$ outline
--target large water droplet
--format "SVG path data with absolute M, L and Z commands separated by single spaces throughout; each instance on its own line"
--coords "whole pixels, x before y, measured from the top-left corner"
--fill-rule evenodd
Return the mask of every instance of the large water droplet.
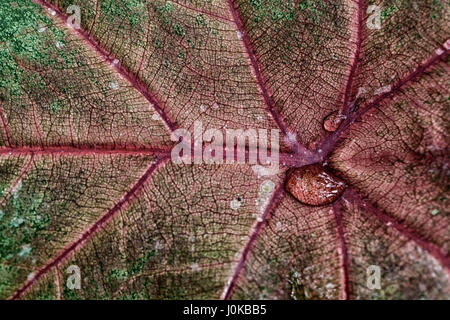
M 326 117 L 323 124 L 325 130 L 331 132 L 332 132 L 336 131 L 339 127 L 342 121 L 346 118 L 344 115 L 340 114 L 336 111 L 334 112 L 333 112 Z
M 302 167 L 289 172 L 285 186 L 286 190 L 294 196 L 298 200 L 304 204 L 318 206 L 332 203 L 342 194 L 345 189 L 345 183 L 340 179 L 329 172 L 320 164 L 315 164 Z

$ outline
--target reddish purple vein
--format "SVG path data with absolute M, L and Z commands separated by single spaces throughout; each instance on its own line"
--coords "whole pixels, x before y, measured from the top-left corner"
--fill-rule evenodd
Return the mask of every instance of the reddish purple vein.
M 332 208 L 336 223 L 336 231 L 337 231 L 339 254 L 341 262 L 341 298 L 348 301 L 352 296 L 352 290 L 350 274 L 350 266 L 347 246 L 340 208 L 341 204 L 339 201 L 334 203 Z M 356 39 L 355 51 L 354 52 L 353 61 L 351 65 L 344 94 L 344 99 L 342 109 L 343 114 L 347 115 L 350 111 L 350 96 L 353 88 L 353 84 L 357 71 L 360 59 L 362 42 L 363 22 L 364 0 L 359 0 L 357 4 Z
M 260 66 L 255 54 L 244 26 L 233 0 L 227 0 L 228 5 L 235 24 L 238 32 L 240 33 L 240 37 L 247 54 L 247 56 L 250 62 L 250 66 L 256 78 L 257 84 L 261 92 L 267 108 L 269 112 L 279 128 L 285 136 L 288 134 L 288 130 L 282 119 L 281 115 L 279 114 L 271 97 L 269 90 L 266 85 L 264 78 L 260 70 Z M 293 151 L 298 154 L 300 153 L 304 154 L 308 153 L 306 148 L 298 143 L 297 141 L 292 144 Z
M 227 283 L 222 294 L 221 298 L 225 300 L 230 299 L 233 293 L 242 271 L 246 264 L 250 253 L 264 226 L 266 224 L 270 214 L 276 207 L 280 200 L 284 192 L 284 187 L 282 181 L 277 187 L 274 192 L 262 214 L 253 226 L 250 232 L 249 237 L 243 248 L 242 248 L 240 256 L 233 271 L 233 273 L 230 279 Z
M 129 202 L 148 180 L 156 169 L 168 159 L 168 157 L 164 158 L 160 158 L 149 166 L 143 175 L 134 183 L 126 194 L 109 210 L 105 214 L 101 216 L 79 236 L 76 240 L 71 243 L 64 249 L 53 259 L 46 264 L 29 279 L 25 283 L 22 287 L 17 290 L 9 299 L 18 299 L 39 279 L 56 266 L 77 249 L 80 247 L 107 223 Z
M 422 249 L 427 252 L 437 260 L 443 266 L 446 271 L 450 273 L 450 256 L 446 254 L 436 245 L 420 235 L 415 231 L 394 219 L 380 209 L 376 207 L 369 201 L 361 197 L 358 192 L 351 188 L 349 188 L 344 192 L 343 197 L 344 197 L 360 207 L 364 213 L 376 218 L 384 224 L 388 224 L 408 239 L 412 241 Z
M 317 150 L 321 149 L 321 152 L 323 159 L 327 158 L 329 154 L 333 151 L 337 143 L 350 126 L 357 120 L 362 118 L 368 111 L 377 106 L 387 99 L 393 97 L 396 93 L 400 92 L 402 88 L 415 79 L 419 77 L 432 67 L 441 61 L 443 61 L 449 54 L 449 48 L 441 47 L 442 52 L 440 55 L 435 51 L 432 56 L 416 67 L 413 72 L 410 73 L 396 82 L 395 84 L 391 86 L 390 90 L 385 92 L 369 103 L 365 106 L 362 107 L 355 112 L 349 114 L 347 118 L 336 131 L 331 134 L 318 144 Z
M 69 146 L 17 147 L 12 148 L 6 147 L 0 147 L 0 155 L 18 156 L 22 155 L 43 156 L 47 156 L 52 155 L 57 156 L 114 155 L 135 155 L 139 156 L 151 155 L 159 157 L 170 157 L 172 152 L 172 147 L 121 147 L 117 147 L 113 145 L 104 145 L 92 147 L 86 146 L 73 147 Z M 301 158 L 293 156 L 293 153 L 279 152 L 279 160 L 280 166 L 289 168 L 294 167 L 299 167 L 317 162 L 317 158 L 313 157 L 305 157 Z M 257 163 L 262 163 L 257 151 L 245 149 L 244 157 L 245 163 L 251 163 L 249 159 L 256 159 Z M 191 159 L 194 164 L 196 159 L 203 161 L 202 155 L 191 154 Z M 227 160 L 228 149 L 225 146 L 222 150 L 223 162 Z M 239 159 L 238 158 L 239 149 L 238 152 L 233 152 L 233 158 L 236 163 Z M 237 151 L 236 147 L 232 150 Z
M 86 146 L 75 147 L 67 146 L 49 146 L 23 147 L 5 148 L 0 147 L 0 155 L 28 155 L 30 154 L 38 156 L 53 155 L 76 155 L 80 156 L 87 155 L 115 155 L 113 154 L 122 155 L 150 155 L 161 156 L 170 155 L 171 147 L 163 147 L 159 148 L 155 147 L 117 147 L 113 145 L 105 145 L 101 146 L 92 147 Z
M 359 0 L 358 2 L 356 28 L 356 44 L 353 59 L 349 73 L 347 83 L 345 88 L 343 105 L 342 107 L 343 113 L 347 115 L 349 112 L 349 104 L 350 96 L 352 91 L 354 79 L 355 77 L 360 59 L 361 48 L 362 44 L 363 20 L 364 0 Z
M 341 206 L 340 200 L 333 204 L 333 208 L 332 208 L 336 223 L 336 226 L 338 241 L 339 254 L 341 262 L 341 298 L 345 300 L 351 299 L 352 295 L 352 290 L 350 272 L 350 265 L 347 244 L 345 237 L 345 232 L 342 219 Z

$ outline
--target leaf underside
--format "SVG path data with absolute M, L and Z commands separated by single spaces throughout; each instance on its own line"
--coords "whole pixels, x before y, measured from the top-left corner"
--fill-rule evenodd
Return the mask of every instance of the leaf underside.
M 449 5 L 447 1 L 208 0 L 153 1 L 145 0 L 60 0 L 56 1 L 3 0 L 0 11 L 0 299 L 450 299 L 450 217 L 448 208 L 450 83 L 448 54 L 450 46 Z M 192 130 L 195 121 L 202 121 L 203 128 L 279 129 L 284 142 L 280 150 L 284 165 L 273 176 L 258 176 L 251 164 L 174 164 L 170 159 L 171 133 L 178 128 Z M 315 207 L 302 204 L 284 189 L 287 172 L 294 167 L 323 162 L 347 187 L 334 203 Z M 367 267 L 374 265 L 381 267 L 381 289 L 367 288 Z M 81 290 L 72 290 L 66 285 L 69 265 L 81 268 Z M 73 29 L 66 25 L 69 5 L 81 7 L 81 29 Z M 371 4 L 381 8 L 381 29 L 368 28 Z M 343 117 L 334 133 L 324 130 L 324 120 L 334 112 Z M 239 207 L 229 204 L 239 198 Z

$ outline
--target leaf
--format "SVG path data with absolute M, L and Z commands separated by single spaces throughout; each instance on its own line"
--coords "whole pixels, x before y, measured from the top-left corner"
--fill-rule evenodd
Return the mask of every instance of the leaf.
M 73 1 L 7 0 L 0 8 L 0 236 L 0 298 L 20 299 L 450 299 L 449 154 L 449 41 L 448 3 L 433 1 L 316 1 L 268 0 L 160 1 L 128 0 Z M 280 129 L 281 143 L 281 169 L 261 171 L 250 164 L 176 164 L 170 159 L 173 132 L 180 127 L 191 132 L 197 120 L 207 129 Z M 81 8 L 81 29 L 67 26 L 71 4 Z M 329 176 L 340 193 L 329 200 L 323 184 Z M 370 289 L 371 268 L 380 268 L 380 287 Z M 375 11 L 367 10 L 374 4 L 380 11 L 380 28 L 368 27 Z M 80 290 L 70 286 L 75 271 L 80 270 Z M 307 180 L 287 184 L 289 176 Z

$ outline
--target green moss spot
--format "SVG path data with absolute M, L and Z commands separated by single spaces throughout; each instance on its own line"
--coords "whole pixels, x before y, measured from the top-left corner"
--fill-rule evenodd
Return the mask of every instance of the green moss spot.
M 175 24 L 173 28 L 174 33 L 178 36 L 181 37 L 185 34 L 185 32 L 183 28 L 178 24 Z
M 386 19 L 398 10 L 398 8 L 396 6 L 392 5 L 388 8 L 386 8 L 381 11 L 381 19 L 382 21 Z

